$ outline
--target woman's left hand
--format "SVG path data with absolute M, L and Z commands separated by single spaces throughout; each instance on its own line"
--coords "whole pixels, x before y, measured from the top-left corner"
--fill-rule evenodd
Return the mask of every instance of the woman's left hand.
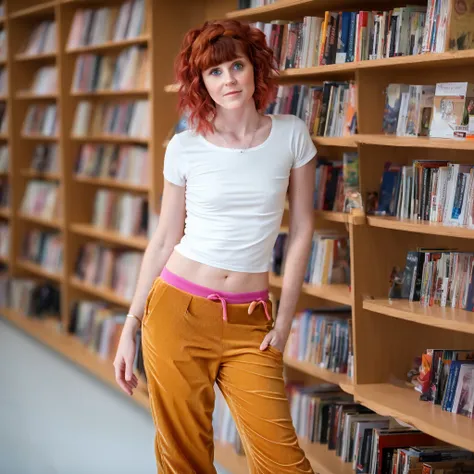
M 270 345 L 278 349 L 283 353 L 286 345 L 287 340 L 289 336 L 289 331 L 286 331 L 279 329 L 274 328 L 268 332 L 262 342 L 260 346 L 260 350 L 265 350 Z

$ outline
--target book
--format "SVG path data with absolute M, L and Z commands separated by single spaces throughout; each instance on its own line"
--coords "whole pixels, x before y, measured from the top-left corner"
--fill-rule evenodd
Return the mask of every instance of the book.
M 404 84 L 389 84 L 386 90 L 386 95 L 382 129 L 384 134 L 393 135 L 397 134 L 400 110 L 401 112 L 402 101 L 406 101 L 409 89 L 409 86 Z
M 474 138 L 474 85 L 466 82 L 438 83 L 436 86 L 433 109 L 433 116 L 430 129 L 430 137 L 447 138 Z

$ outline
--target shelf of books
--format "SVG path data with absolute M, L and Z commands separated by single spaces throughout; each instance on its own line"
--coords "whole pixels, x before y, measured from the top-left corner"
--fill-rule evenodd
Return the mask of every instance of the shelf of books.
M 144 252 L 157 222 L 163 185 L 162 162 L 167 141 L 186 124 L 175 112 L 177 85 L 173 84 L 172 63 L 184 32 L 208 18 L 234 18 L 253 22 L 266 35 L 280 69 L 276 99 L 265 112 L 272 114 L 295 114 L 305 121 L 318 151 L 314 198 L 314 233 L 301 296 L 283 359 L 288 399 L 299 440 L 316 473 L 331 474 L 350 472 L 425 474 L 451 467 L 457 473 L 472 468 L 474 399 L 474 257 L 472 242 L 474 235 L 474 11 L 472 1 L 419 0 L 408 5 L 390 0 L 197 0 L 187 9 L 181 4 L 143 0 L 108 2 L 0 0 L 0 147 L 0 286 L 1 316 L 118 390 L 111 363 Z M 247 462 L 227 405 L 217 396 L 215 424 L 216 460 L 232 474 L 248 472 Z M 276 300 L 283 287 L 290 210 L 288 205 L 272 256 L 270 286 Z M 144 382 L 132 399 L 148 408 Z M 143 374 L 142 360 L 138 357 L 136 370 Z
M 391 384 L 368 384 L 358 386 L 355 395 L 358 401 L 382 415 L 395 417 L 437 438 L 470 451 L 474 451 L 474 423 L 469 418 L 445 412 L 440 408 L 428 403 L 421 403 L 416 393 L 412 390 Z

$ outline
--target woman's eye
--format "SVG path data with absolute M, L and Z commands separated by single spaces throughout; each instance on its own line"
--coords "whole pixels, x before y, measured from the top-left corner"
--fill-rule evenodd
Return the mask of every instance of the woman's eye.
M 234 69 L 238 70 L 242 70 L 244 66 L 243 65 L 243 64 L 239 62 L 240 63 L 235 63 L 234 65 Z
M 211 75 L 215 75 L 216 76 L 220 74 L 220 70 L 216 69 L 212 70 L 210 73 Z

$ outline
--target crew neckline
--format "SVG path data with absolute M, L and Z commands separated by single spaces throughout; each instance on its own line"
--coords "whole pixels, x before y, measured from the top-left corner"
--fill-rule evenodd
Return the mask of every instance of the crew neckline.
M 247 148 L 233 148 L 217 145 L 207 140 L 203 135 L 199 134 L 199 138 L 204 142 L 206 146 L 223 151 L 231 153 L 236 153 L 249 152 L 257 150 L 263 147 L 267 144 L 271 138 L 274 132 L 275 124 L 274 115 L 263 115 L 271 118 L 271 127 L 270 132 L 265 140 L 260 144 L 253 147 Z

